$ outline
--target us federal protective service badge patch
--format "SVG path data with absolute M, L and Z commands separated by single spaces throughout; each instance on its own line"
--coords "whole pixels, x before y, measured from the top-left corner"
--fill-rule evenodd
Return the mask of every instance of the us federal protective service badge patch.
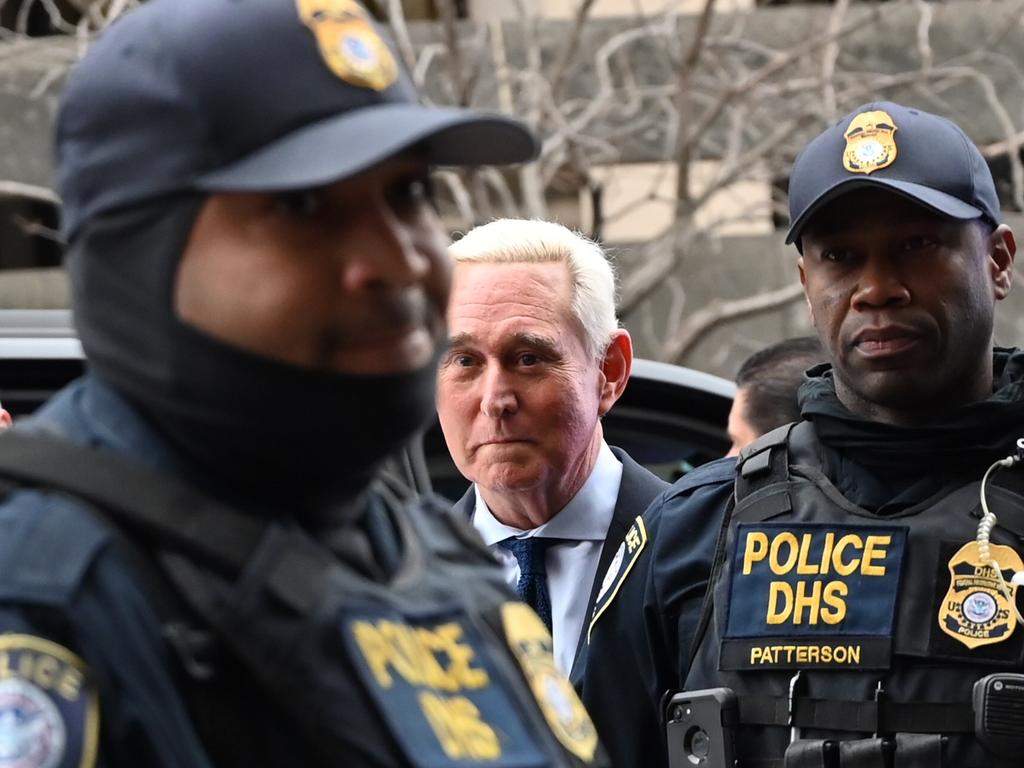
M 519 663 L 548 724 L 562 745 L 579 759 L 589 763 L 593 761 L 598 743 L 596 729 L 571 684 L 554 666 L 553 647 L 551 636 L 544 624 L 530 607 L 521 603 L 510 602 L 503 605 L 501 611 L 503 627 L 511 650 Z
M 38 637 L 18 634 L 0 634 L 0 768 L 94 768 L 96 761 L 99 716 L 96 692 L 88 679 L 86 665 L 81 659 L 60 645 Z
M 843 155 L 843 164 L 845 169 L 851 172 L 868 174 L 889 166 L 895 161 L 897 154 L 895 135 L 897 127 L 889 114 L 881 110 L 859 113 L 851 122 L 844 133 L 846 145 Z
M 998 573 L 991 565 L 983 563 L 977 542 L 969 542 L 959 549 L 949 562 L 950 586 L 940 605 L 938 620 L 941 630 L 969 648 L 1002 642 L 1008 639 L 1016 627 L 1017 617 L 1014 604 L 1018 587 L 1009 583 L 1014 572 L 1024 570 L 1024 563 L 1017 552 L 1005 545 L 990 545 L 991 558 L 1003 573 L 1011 601 L 1004 595 Z
M 371 88 L 378 91 L 383 90 L 396 81 L 398 72 L 395 60 L 390 50 L 375 29 L 366 12 L 355 0 L 296 0 L 300 19 L 316 36 L 321 55 L 328 66 L 337 76 L 352 85 Z

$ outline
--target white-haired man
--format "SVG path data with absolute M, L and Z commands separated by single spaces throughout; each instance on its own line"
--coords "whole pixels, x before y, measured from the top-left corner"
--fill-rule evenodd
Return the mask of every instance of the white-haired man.
M 557 224 L 542 221 L 498 220 L 473 230 L 449 248 L 455 263 L 452 298 L 448 312 L 450 347 L 439 368 L 438 410 L 447 445 L 461 473 L 475 484 L 458 503 L 504 564 L 507 579 L 552 629 L 556 665 L 578 677 L 583 661 L 575 657 L 595 606 L 620 569 L 629 562 L 631 524 L 667 485 L 619 450 L 606 445 L 600 420 L 621 396 L 629 378 L 633 355 L 629 332 L 619 327 L 615 314 L 615 275 L 599 245 Z

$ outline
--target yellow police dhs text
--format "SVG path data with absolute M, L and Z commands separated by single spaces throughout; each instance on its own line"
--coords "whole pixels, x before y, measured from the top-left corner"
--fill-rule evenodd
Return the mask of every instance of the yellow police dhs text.
M 799 537 L 789 530 L 770 535 L 763 531 L 749 531 L 745 540 L 742 575 L 748 577 L 759 563 L 766 564 L 771 573 L 777 576 L 799 575 L 808 577 L 837 576 L 831 579 L 805 578 L 796 581 L 774 580 L 770 581 L 765 620 L 770 626 L 788 623 L 795 625 L 839 624 L 846 616 L 846 600 L 849 594 L 849 587 L 844 578 L 856 573 L 869 577 L 885 577 L 887 570 L 883 564 L 891 541 L 891 535 L 861 535 L 854 533 L 839 535 L 832 531 L 824 533 L 820 548 L 815 545 L 816 534 L 806 532 Z

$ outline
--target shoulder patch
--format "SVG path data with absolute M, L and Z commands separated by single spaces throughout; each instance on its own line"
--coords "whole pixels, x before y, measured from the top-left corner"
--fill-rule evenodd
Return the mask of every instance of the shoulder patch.
M 566 749 L 585 763 L 593 762 L 598 743 L 597 732 L 577 693 L 566 677 L 555 669 L 551 635 L 532 609 L 522 603 L 510 602 L 502 605 L 502 617 L 505 633 L 512 651 L 523 671 L 546 719 L 554 734 Z
M 97 695 L 84 661 L 64 647 L 45 639 L 29 635 L 0 633 L 0 766 L 15 766 L 19 768 L 94 768 L 96 761 L 99 719 Z
M 588 642 L 595 623 L 611 603 L 648 542 L 647 532 L 642 516 L 637 516 L 615 554 L 603 579 L 595 604 L 587 635 Z

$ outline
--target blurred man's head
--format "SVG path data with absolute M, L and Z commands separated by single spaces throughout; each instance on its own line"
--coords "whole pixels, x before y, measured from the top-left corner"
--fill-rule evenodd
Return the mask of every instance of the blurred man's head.
M 629 333 L 619 328 L 615 313 L 615 285 L 612 267 L 600 246 L 559 225 L 540 221 L 500 220 L 475 229 L 448 249 L 455 261 L 452 299 L 448 314 L 451 345 L 439 371 L 438 412 L 449 449 L 461 473 L 478 485 L 493 513 L 500 516 L 500 499 L 531 499 L 550 518 L 568 502 L 590 475 L 603 437 L 600 420 L 624 391 L 633 358 Z M 534 528 L 545 520 L 533 519 Z
M 92 371 L 133 399 L 173 441 L 209 463 L 232 456 L 232 465 L 217 468 L 243 482 L 272 474 L 249 467 L 244 458 L 279 453 L 274 469 L 315 484 L 345 466 L 359 475 L 410 435 L 433 411 L 433 370 L 444 336 L 444 314 L 450 282 L 446 235 L 432 208 L 427 173 L 433 164 L 470 165 L 530 159 L 536 144 L 523 126 L 506 118 L 419 105 L 414 88 L 362 7 L 352 0 L 270 0 L 242 6 L 232 0 L 153 0 L 109 28 L 70 76 L 58 118 L 57 161 L 76 322 Z M 253 419 L 269 402 L 288 414 L 283 419 Z
M 797 158 L 790 181 L 791 228 L 787 238 L 801 249 L 799 267 L 810 314 L 832 362 L 837 395 L 846 407 L 858 415 L 891 423 L 911 424 L 929 421 L 934 415 L 990 395 L 992 383 L 991 343 L 995 304 L 1009 293 L 1016 244 L 1011 230 L 1000 222 L 999 204 L 992 176 L 980 152 L 960 128 L 945 118 L 887 102 L 862 106 L 817 137 Z
M 804 380 L 804 371 L 828 359 L 824 349 L 817 337 L 797 337 L 773 344 L 753 354 L 742 364 L 736 377 L 737 390 L 729 416 L 728 431 L 732 444 L 728 455 L 733 456 L 757 438 L 775 428 L 800 419 L 797 391 Z

